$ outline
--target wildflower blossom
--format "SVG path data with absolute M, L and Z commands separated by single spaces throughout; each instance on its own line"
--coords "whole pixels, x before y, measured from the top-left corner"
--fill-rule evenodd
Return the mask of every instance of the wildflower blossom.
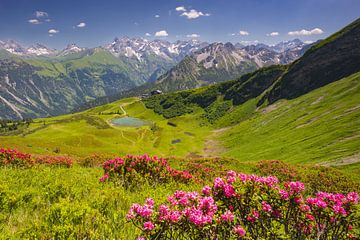
M 154 229 L 155 226 L 154 225 L 151 221 L 147 221 L 149 222 L 145 222 L 144 225 L 145 226 L 143 226 L 145 231 L 152 231 L 150 230 Z
M 233 229 L 233 230 L 237 236 L 242 237 L 244 237 L 246 235 L 246 231 L 239 225 L 236 225 Z
M 228 210 L 229 211 L 226 211 L 223 215 L 222 213 L 220 217 L 222 221 L 227 222 L 232 222 L 234 219 L 234 214 L 232 212 Z

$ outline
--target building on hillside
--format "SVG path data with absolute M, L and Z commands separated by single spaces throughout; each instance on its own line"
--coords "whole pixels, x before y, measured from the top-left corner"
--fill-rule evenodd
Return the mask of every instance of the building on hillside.
M 151 96 L 156 95 L 162 94 L 164 93 L 160 90 L 155 90 L 150 92 Z

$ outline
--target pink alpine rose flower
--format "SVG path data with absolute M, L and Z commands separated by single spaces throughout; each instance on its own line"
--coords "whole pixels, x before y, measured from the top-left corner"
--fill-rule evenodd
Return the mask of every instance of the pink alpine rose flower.
M 155 226 L 154 225 L 151 221 L 147 221 L 149 222 L 145 222 L 143 226 L 145 231 L 152 231 L 150 230 L 154 229 Z
M 246 231 L 239 225 L 236 225 L 233 229 L 233 230 L 237 236 L 242 237 L 244 237 L 246 235 Z

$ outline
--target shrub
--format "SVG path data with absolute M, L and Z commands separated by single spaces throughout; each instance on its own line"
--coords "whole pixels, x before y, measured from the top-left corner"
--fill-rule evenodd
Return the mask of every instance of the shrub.
M 140 156 L 128 155 L 123 158 L 116 158 L 105 162 L 102 166 L 104 170 L 104 175 L 100 179 L 101 182 L 110 181 L 114 182 L 126 188 L 131 187 L 129 186 L 139 185 L 140 181 L 146 181 L 152 185 L 162 184 L 173 180 L 177 182 L 186 183 L 191 181 L 193 177 L 189 172 L 185 171 L 180 171 L 176 170 L 169 166 L 166 159 L 160 158 L 156 156 L 151 157 L 147 155 Z
M 344 193 L 353 191 L 358 192 L 360 189 L 359 184 L 355 183 L 349 175 L 334 168 L 330 167 L 315 165 L 296 165 L 288 164 L 278 160 L 265 160 L 259 162 L 256 166 L 256 171 L 262 175 L 273 175 L 277 177 L 282 181 L 292 181 L 297 180 L 303 182 L 307 186 L 307 190 L 306 190 L 308 194 L 314 194 L 320 191 L 331 192 L 337 192 Z
M 36 156 L 35 158 L 35 162 L 38 164 L 42 164 L 54 166 L 66 167 L 70 168 L 73 164 L 73 159 L 67 156 L 46 156 L 42 155 L 40 156 Z
M 318 166 L 306 166 L 301 168 L 300 171 L 301 180 L 305 183 L 308 189 L 309 193 L 314 193 L 319 191 L 338 192 L 345 193 L 350 191 L 354 191 L 359 192 L 360 188 L 359 184 L 355 183 L 349 175 L 342 172 L 334 168 L 322 166 Z
M 184 160 L 182 161 L 186 162 L 184 169 L 190 173 L 195 177 L 200 180 L 211 181 L 212 179 L 220 174 L 226 174 L 226 171 L 224 165 L 228 164 L 230 160 L 223 158 L 193 158 L 186 161 Z
M 30 154 L 23 153 L 18 151 L 14 149 L 8 149 L 0 148 L 0 166 L 7 166 L 22 167 L 26 167 L 32 165 L 33 163 L 32 159 Z
M 277 178 L 272 176 L 264 177 L 253 175 L 239 174 L 230 170 L 225 178 L 215 178 L 213 186 L 204 186 L 202 193 L 178 191 L 168 197 L 167 202 L 155 207 L 155 202 L 149 197 L 143 205 L 134 203 L 127 214 L 127 219 L 142 231 L 140 239 L 325 239 L 357 239 L 356 233 L 351 230 L 359 224 L 359 219 L 356 213 L 359 195 L 353 191 L 347 194 L 320 192 L 314 197 L 304 195 L 305 185 L 300 182 L 286 182 L 280 185 Z
M 82 159 L 78 162 L 80 166 L 87 167 L 95 167 L 100 166 L 106 161 L 110 159 L 111 158 L 103 155 L 95 154 L 91 154 L 93 155 L 88 156 L 83 159 Z
M 256 166 L 258 171 L 261 175 L 275 175 L 281 181 L 291 181 L 297 179 L 298 179 L 298 172 L 296 168 L 294 166 L 290 165 L 278 160 L 264 160 L 259 162 Z

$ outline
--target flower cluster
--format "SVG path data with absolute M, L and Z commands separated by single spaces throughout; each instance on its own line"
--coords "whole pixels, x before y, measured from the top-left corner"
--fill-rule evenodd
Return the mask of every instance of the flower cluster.
M 0 166 L 7 166 L 5 165 L 21 167 L 28 166 L 32 165 L 33 163 L 32 159 L 30 154 L 23 153 L 18 151 L 14 149 L 8 149 L 0 148 Z
M 54 166 L 71 167 L 73 164 L 73 159 L 67 156 L 46 156 L 40 155 L 42 156 L 36 156 L 35 159 L 35 163 L 40 164 L 50 165 Z
M 127 155 L 126 157 L 109 160 L 102 164 L 104 171 L 104 175 L 100 179 L 101 182 L 108 181 L 112 181 L 117 182 L 126 187 L 128 187 L 134 183 L 138 183 L 139 179 L 145 180 L 152 184 L 156 184 L 168 182 L 170 180 L 174 180 L 178 182 L 186 183 L 190 181 L 195 178 L 189 173 L 190 172 L 175 170 L 168 164 L 166 159 L 160 158 L 156 156 L 151 157 L 147 155 L 137 156 L 131 155 Z
M 126 218 L 143 231 L 140 239 L 242 239 L 354 239 L 358 237 L 352 230 L 359 221 L 356 212 L 359 200 L 359 195 L 353 191 L 347 194 L 319 192 L 315 197 L 304 195 L 305 189 L 304 184 L 300 182 L 286 182 L 282 184 L 273 176 L 263 177 L 252 175 L 240 174 L 230 170 L 224 178 L 215 178 L 212 186 L 204 186 L 201 192 L 187 192 L 178 190 L 172 195 L 168 196 L 167 201 L 156 207 L 153 199 L 147 199 L 144 205 L 133 204 Z
M 23 167 L 27 167 L 36 166 L 36 164 L 41 164 L 55 166 L 59 166 L 70 167 L 73 165 L 73 161 L 70 157 L 66 156 L 47 156 L 41 155 L 33 156 L 29 154 L 20 152 L 14 149 L 6 149 L 0 148 L 0 166 L 8 166 Z

